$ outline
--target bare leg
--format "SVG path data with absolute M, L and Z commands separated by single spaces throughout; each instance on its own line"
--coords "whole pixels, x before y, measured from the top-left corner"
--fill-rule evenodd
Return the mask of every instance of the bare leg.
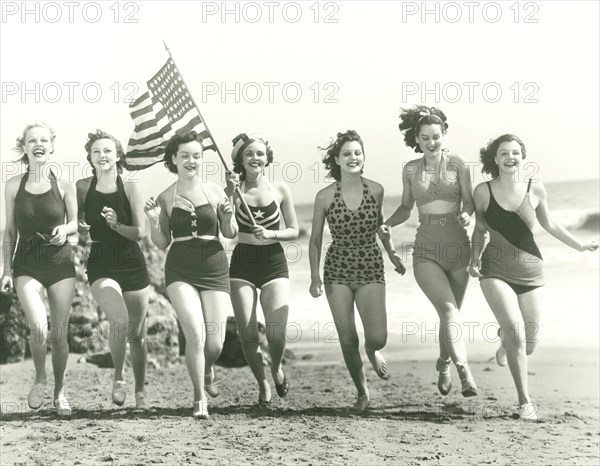
M 249 283 L 236 280 L 231 280 L 231 300 L 236 320 L 239 330 L 240 340 L 245 358 L 259 386 L 259 401 L 269 402 L 271 398 L 270 388 L 265 376 L 262 358 L 262 354 L 259 349 L 259 337 L 257 323 L 257 292 L 255 287 Z
M 230 296 L 227 292 L 212 290 L 205 290 L 200 292 L 200 299 L 202 306 L 202 310 L 204 317 L 205 339 L 204 352 L 205 368 L 205 378 L 209 378 L 213 370 L 213 365 L 220 356 L 223 346 L 226 330 L 226 321 L 228 315 L 233 315 L 232 305 Z M 213 392 L 211 396 L 216 396 L 217 392 Z
M 359 398 L 369 396 L 364 368 L 359 350 L 359 341 L 356 329 L 354 311 L 354 293 L 350 287 L 343 285 L 325 285 L 325 291 L 332 314 L 338 335 L 345 363 L 349 371 L 351 377 L 357 389 Z
M 69 353 L 68 340 L 68 322 L 75 289 L 75 278 L 68 278 L 60 281 L 50 286 L 47 290 L 50 312 L 50 323 L 48 336 L 52 346 L 52 356 L 53 370 L 55 382 L 54 393 L 54 401 L 64 396 L 64 380 Z
M 433 304 L 440 319 L 440 332 L 441 336 L 440 343 L 455 364 L 466 364 L 467 360 L 466 348 L 462 336 L 462 332 L 460 326 L 460 318 L 458 304 L 449 279 L 438 265 L 432 262 L 414 264 L 414 274 L 418 284 L 429 300 Z
M 46 384 L 47 378 L 45 365 L 47 348 L 48 322 L 47 323 L 46 307 L 43 298 L 44 287 L 36 280 L 30 277 L 24 276 L 15 277 L 15 287 L 19 300 L 24 311 L 30 327 L 29 343 L 36 374 L 35 379 L 35 384 Z
M 150 288 L 149 286 L 141 290 L 129 291 L 122 293 L 127 306 L 128 316 L 128 327 L 127 338 L 129 342 L 132 366 L 135 382 L 135 393 L 143 392 L 144 390 L 147 353 L 146 342 L 146 322 L 147 308 Z
M 528 389 L 527 370 L 526 338 L 523 318 L 519 300 L 508 284 L 501 280 L 493 278 L 487 278 L 480 281 L 481 287 L 485 297 L 501 328 L 502 343 L 507 353 L 508 364 L 517 390 L 519 403 L 521 405 L 530 401 Z M 533 297 L 525 298 L 525 303 L 535 302 L 535 294 L 537 290 L 533 290 Z M 535 307 L 527 313 L 535 315 L 537 311 Z
M 266 330 L 266 334 L 269 345 L 269 350 L 271 358 L 271 371 L 274 382 L 278 385 L 283 385 L 285 376 L 282 369 L 282 364 L 286 343 L 286 334 L 289 311 L 289 279 L 278 279 L 263 287 L 260 297 L 261 305 L 265 318 Z
M 109 346 L 115 369 L 114 374 L 114 381 L 124 381 L 124 376 L 123 371 L 126 352 L 126 340 L 128 329 L 128 313 L 126 304 L 124 300 L 120 285 L 115 280 L 108 278 L 101 278 L 94 281 L 91 287 L 92 293 L 94 298 L 102 310 L 106 315 L 110 325 Z
M 205 367 L 204 350 L 205 333 L 203 312 L 200 311 L 201 305 L 199 293 L 192 285 L 182 282 L 173 282 L 167 288 L 167 292 L 179 319 L 186 338 L 186 352 L 185 356 L 187 368 L 193 385 L 194 395 L 194 402 L 202 401 L 206 403 L 206 396 L 204 392 L 204 371 Z
M 365 350 L 373 368 L 379 377 L 384 378 L 388 378 L 389 376 L 386 362 L 379 350 L 385 347 L 387 340 L 387 317 L 385 299 L 385 285 L 375 283 L 360 287 L 355 293 L 356 305 L 363 324 L 365 336 Z

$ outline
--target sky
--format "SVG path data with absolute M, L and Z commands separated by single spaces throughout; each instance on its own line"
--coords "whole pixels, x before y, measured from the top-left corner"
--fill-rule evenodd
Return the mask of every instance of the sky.
M 0 26 L 0 146 L 2 193 L 6 180 L 19 171 L 12 148 L 24 127 L 32 121 L 44 120 L 57 131 L 54 159 L 72 181 L 90 173 L 83 148 L 89 132 L 100 128 L 115 135 L 126 145 L 133 129 L 127 104 L 145 89 L 145 84 L 166 60 L 165 40 L 214 138 L 228 161 L 234 135 L 259 131 L 267 135 L 276 156 L 270 179 L 288 181 L 296 202 L 309 203 L 326 183 L 319 147 L 328 144 L 338 131 L 357 130 L 365 142 L 365 176 L 383 184 L 388 195 L 401 195 L 401 166 L 416 156 L 404 143 L 398 128 L 400 109 L 421 103 L 442 108 L 450 123 L 445 145 L 474 166 L 475 182 L 481 181 L 478 152 L 489 139 L 507 132 L 518 134 L 528 147 L 528 174 L 547 181 L 599 178 L 599 3 L 595 1 L 477 2 L 377 2 L 373 1 L 303 2 L 177 2 L 155 1 L 119 2 L 3 2 Z M 139 180 L 145 196 L 156 195 L 176 179 L 162 164 L 132 175 Z M 206 152 L 204 162 L 213 182 L 223 179 L 216 153 Z

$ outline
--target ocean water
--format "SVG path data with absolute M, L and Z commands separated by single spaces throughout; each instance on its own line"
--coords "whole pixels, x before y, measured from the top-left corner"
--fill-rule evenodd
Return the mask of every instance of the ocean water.
M 538 225 L 534 232 L 543 256 L 546 277 L 544 314 L 539 329 L 540 340 L 547 344 L 575 346 L 598 346 L 600 329 L 598 284 L 600 277 L 600 261 L 598 253 L 581 253 L 570 248 L 550 235 Z M 437 314 L 414 280 L 410 250 L 418 223 L 416 208 L 407 223 L 393 229 L 394 242 L 408 270 L 404 276 L 398 275 L 385 257 L 387 315 L 390 337 L 403 343 L 419 343 L 436 346 Z M 309 295 L 310 271 L 308 260 L 308 236 L 287 244 L 291 278 L 290 342 L 301 341 L 338 342 L 325 296 L 315 299 Z M 587 180 L 546 184 L 549 205 L 555 219 L 580 239 L 600 241 L 599 210 L 599 180 Z M 482 294 L 477 280 L 471 278 L 461 313 L 466 324 L 463 330 L 468 342 L 497 344 L 496 321 Z M 312 205 L 298 205 L 296 209 L 301 229 L 310 234 L 312 219 Z M 386 216 L 390 216 L 400 203 L 400 197 L 390 197 L 383 203 Z M 323 241 L 328 242 L 327 227 Z M 470 237 L 473 224 L 468 230 Z

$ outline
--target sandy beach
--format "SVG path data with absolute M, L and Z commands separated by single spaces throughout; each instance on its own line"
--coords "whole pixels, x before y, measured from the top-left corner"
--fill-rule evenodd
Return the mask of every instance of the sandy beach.
M 538 231 L 540 246 L 546 260 L 546 306 L 540 326 L 538 348 L 529 359 L 530 396 L 539 405 L 539 422 L 521 422 L 516 415 L 516 392 L 508 367 L 498 367 L 493 357 L 497 346 L 496 323 L 476 280 L 471 280 L 461 315 L 470 362 L 480 395 L 466 400 L 460 395 L 458 375 L 453 368 L 454 388 L 447 398 L 438 394 L 435 361 L 437 355 L 436 314 L 414 281 L 410 254 L 406 255 L 407 275 L 398 276 L 386 260 L 388 323 L 389 339 L 384 352 L 392 375 L 389 380 L 378 379 L 363 354 L 371 395 L 371 409 L 359 415 L 350 410 L 357 394 L 346 369 L 325 297 L 314 299 L 308 295 L 309 279 L 305 237 L 299 244 L 299 260 L 289 253 L 291 284 L 291 308 L 288 332 L 288 346 L 297 356 L 285 369 L 292 386 L 287 398 L 281 401 L 274 392 L 271 409 L 256 406 L 258 393 L 249 369 L 216 368 L 221 387 L 220 397 L 209 400 L 210 420 L 198 421 L 191 418 L 192 387 L 182 358 L 168 365 L 149 364 L 146 389 L 149 409 L 135 411 L 131 383 L 125 407 L 118 408 L 110 402 L 112 371 L 81 361 L 82 355 L 70 354 L 65 390 L 74 410 L 71 420 L 59 419 L 51 405 L 51 364 L 47 359 L 49 382 L 46 401 L 38 412 L 27 408 L 27 394 L 34 377 L 32 360 L 0 366 L 0 455 L 2 464 L 353 464 L 598 464 L 600 457 L 600 418 L 598 330 L 598 281 L 600 266 L 597 253 L 580 254 Z M 411 242 L 413 229 L 398 229 L 397 248 Z M 579 236 L 598 240 L 597 229 L 576 231 Z M 127 368 L 126 379 L 132 382 L 131 368 Z
M 111 370 L 77 362 L 78 355 L 70 355 L 67 383 L 69 398 L 75 409 L 71 420 L 58 419 L 48 400 L 36 413 L 26 407 L 27 389 L 34 375 L 31 361 L 3 366 L 0 377 L 2 411 L 1 434 L 1 464 L 457 464 L 598 464 L 599 453 L 598 351 L 581 348 L 544 348 L 531 358 L 530 377 L 531 392 L 539 406 L 540 422 L 522 422 L 514 417 L 515 391 L 507 368 L 498 367 L 481 348 L 471 348 L 471 363 L 481 391 L 478 397 L 465 400 L 455 388 L 447 398 L 437 394 L 432 348 L 391 345 L 387 351 L 393 377 L 386 381 L 378 379 L 369 367 L 367 371 L 371 393 L 371 408 L 361 415 L 350 411 L 355 393 L 336 345 L 291 345 L 299 359 L 285 368 L 292 384 L 287 398 L 280 401 L 274 393 L 271 409 L 256 407 L 257 394 L 249 369 L 216 369 L 222 383 L 220 396 L 210 401 L 210 420 L 198 422 L 191 417 L 191 386 L 184 364 L 148 370 L 147 387 L 149 410 L 135 411 L 131 386 L 126 406 L 118 408 L 110 403 Z

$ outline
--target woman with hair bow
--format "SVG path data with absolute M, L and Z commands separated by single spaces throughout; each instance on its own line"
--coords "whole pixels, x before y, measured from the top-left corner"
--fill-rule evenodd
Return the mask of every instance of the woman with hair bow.
M 245 357 L 257 381 L 259 390 L 258 403 L 262 405 L 270 403 L 271 399 L 270 385 L 265 376 L 262 354 L 258 344 L 257 301 L 260 288 L 260 302 L 265 318 L 266 333 L 271 360 L 271 373 L 278 396 L 283 399 L 289 390 L 289 382 L 282 365 L 285 348 L 289 309 L 289 273 L 285 253 L 280 241 L 289 241 L 298 237 L 299 230 L 291 192 L 287 184 L 280 182 L 270 183 L 263 170 L 273 161 L 273 151 L 264 135 L 241 133 L 233 139 L 232 158 L 234 165 L 230 179 L 241 182 L 240 190 L 246 202 L 249 212 L 241 205 L 241 199 L 236 199 L 235 215 L 239 227 L 238 242 L 233 252 L 230 267 L 231 298 Z M 229 196 L 233 196 L 233 186 L 225 190 Z
M 439 357 L 436 363 L 438 374 L 438 390 L 443 395 L 448 395 L 452 386 L 450 366 L 454 361 L 461 381 L 463 397 L 477 396 L 477 388 L 467 361 L 467 354 L 460 327 L 460 312 L 469 278 L 468 267 L 470 256 L 470 244 L 465 227 L 469 225 L 474 210 L 470 174 L 461 157 L 448 151 L 444 146 L 444 138 L 448 127 L 446 115 L 439 109 L 422 106 L 416 106 L 402 112 L 399 128 L 404 135 L 405 144 L 424 156 L 410 161 L 404 165 L 402 177 L 403 189 L 401 205 L 379 229 L 381 238 L 390 237 L 391 228 L 408 220 L 415 203 L 419 214 L 419 226 L 416 233 L 413 252 L 413 269 L 416 281 L 434 307 L 440 319 L 439 340 Z

